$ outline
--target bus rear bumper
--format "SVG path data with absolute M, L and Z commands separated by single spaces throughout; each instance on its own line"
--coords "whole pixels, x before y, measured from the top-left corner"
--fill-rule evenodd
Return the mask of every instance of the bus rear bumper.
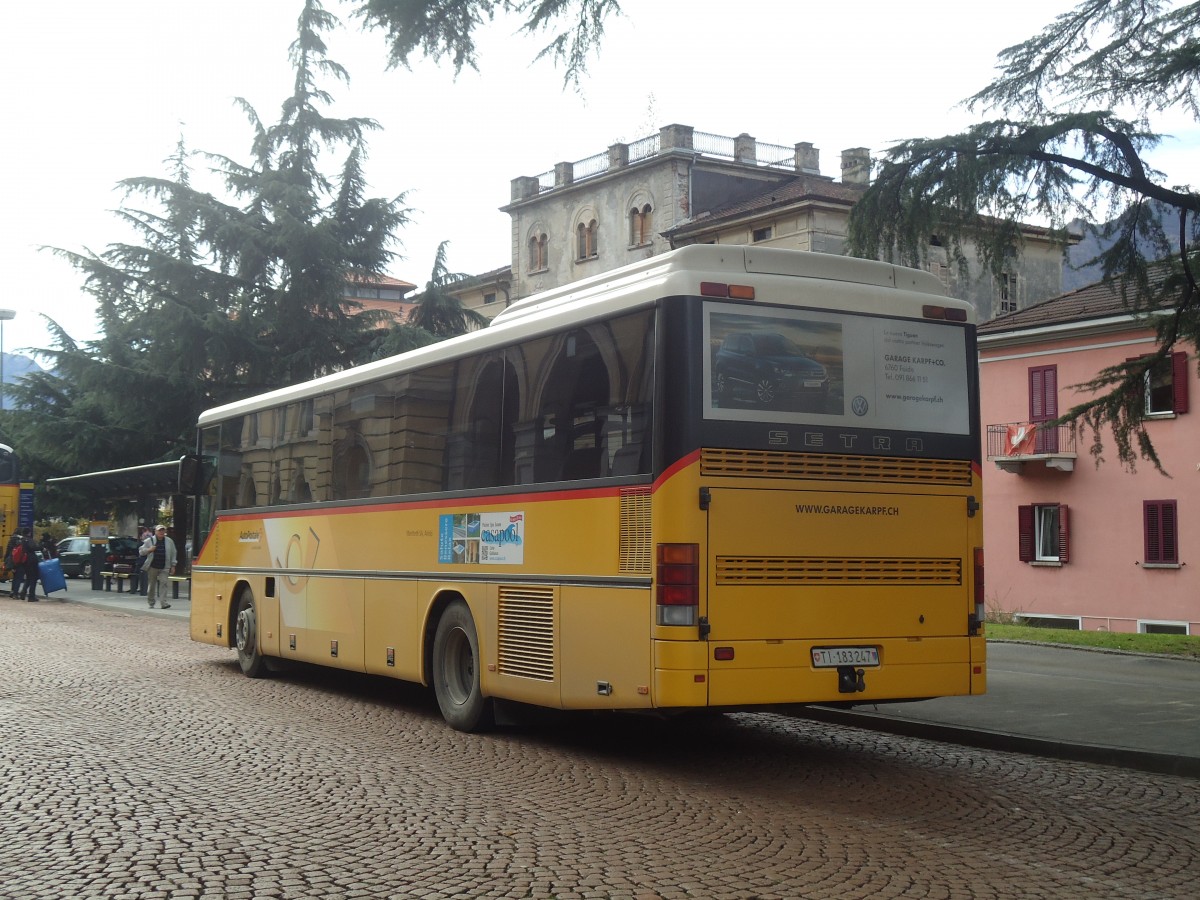
M 656 642 L 654 706 L 662 708 L 707 706 L 741 708 L 763 705 L 843 702 L 862 703 L 985 693 L 986 687 L 985 645 L 982 636 L 931 638 L 849 639 L 810 641 L 744 641 L 697 643 Z M 828 648 L 874 648 L 879 664 L 820 665 L 812 650 Z

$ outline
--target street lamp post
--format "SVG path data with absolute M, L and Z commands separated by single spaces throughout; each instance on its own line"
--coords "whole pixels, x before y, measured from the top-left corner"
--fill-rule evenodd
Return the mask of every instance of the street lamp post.
M 4 408 L 6 397 L 6 384 L 4 380 L 3 368 L 4 364 L 4 352 L 3 329 L 4 322 L 15 318 L 16 311 L 11 309 L 0 309 L 0 409 Z

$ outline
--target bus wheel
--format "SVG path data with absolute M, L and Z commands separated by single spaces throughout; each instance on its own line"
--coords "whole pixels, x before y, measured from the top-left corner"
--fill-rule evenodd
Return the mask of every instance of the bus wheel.
M 265 658 L 258 647 L 256 608 L 251 590 L 244 587 L 239 596 L 235 622 L 235 640 L 239 664 L 243 673 L 250 678 L 259 678 L 266 674 L 267 670 Z
M 463 600 L 456 600 L 446 608 L 438 623 L 433 646 L 433 683 L 435 695 L 442 714 L 447 723 L 457 730 L 469 732 L 485 729 L 491 725 L 493 712 L 491 700 L 482 695 L 480 684 L 478 637 L 469 608 Z

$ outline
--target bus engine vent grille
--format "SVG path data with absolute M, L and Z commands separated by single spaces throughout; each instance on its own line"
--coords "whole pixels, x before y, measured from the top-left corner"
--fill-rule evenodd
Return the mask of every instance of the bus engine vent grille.
M 620 496 L 619 570 L 622 574 L 651 575 L 653 552 L 651 536 L 651 489 L 647 487 L 621 489 Z
M 716 580 L 719 585 L 833 584 L 848 585 L 962 585 L 962 560 L 958 558 L 917 558 L 773 557 L 721 556 L 716 559 Z
M 556 669 L 555 648 L 554 592 L 552 588 L 501 585 L 499 589 L 498 608 L 498 673 L 553 682 Z
M 823 454 L 784 453 L 779 452 L 706 448 L 701 454 L 701 474 L 708 476 L 762 477 L 952 485 L 971 485 L 971 461 Z

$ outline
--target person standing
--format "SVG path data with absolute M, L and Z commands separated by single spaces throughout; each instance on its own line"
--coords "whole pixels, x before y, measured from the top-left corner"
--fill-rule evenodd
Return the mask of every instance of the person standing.
M 139 549 L 139 556 L 133 574 L 133 582 L 132 591 L 143 596 L 147 596 L 148 586 L 148 562 L 147 555 L 143 554 L 143 548 L 149 548 L 147 553 L 152 551 L 153 545 L 153 533 L 143 525 L 138 527 L 138 539 L 141 545 Z
M 145 557 L 142 568 L 148 567 L 148 581 L 147 598 L 149 607 L 154 609 L 156 600 L 161 599 L 161 609 L 169 609 L 171 605 L 167 600 L 165 592 L 167 575 L 174 572 L 177 559 L 177 550 L 174 542 L 167 534 L 165 526 L 158 525 L 149 547 L 143 546 L 139 553 Z
M 23 536 L 21 529 L 16 529 L 10 538 L 5 551 L 4 561 L 6 569 L 10 572 L 11 582 L 10 597 L 14 599 L 20 597 L 24 574 L 24 568 L 16 564 L 13 558 L 13 553 L 16 546 L 22 542 Z
M 33 532 L 31 528 L 26 528 L 21 545 L 24 551 L 24 558 L 20 565 L 23 572 L 23 578 L 22 595 L 27 602 L 38 602 L 37 589 L 40 576 L 39 564 L 38 545 L 33 538 Z

